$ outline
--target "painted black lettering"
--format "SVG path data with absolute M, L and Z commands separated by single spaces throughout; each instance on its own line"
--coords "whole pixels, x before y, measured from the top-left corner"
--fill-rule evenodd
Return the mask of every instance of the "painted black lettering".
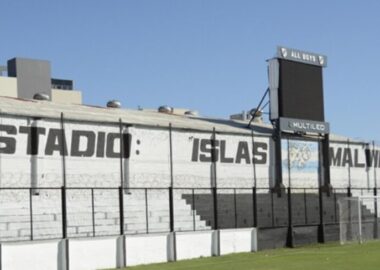
M 267 160 L 267 154 L 266 150 L 268 149 L 268 144 L 261 142 L 255 142 L 253 146 L 253 162 L 256 164 L 266 164 Z
M 199 138 L 198 140 L 197 138 L 193 140 L 193 144 L 192 155 L 191 161 L 196 162 L 198 161 L 199 144 Z
M 115 151 L 115 140 L 119 140 L 119 144 L 120 142 L 120 134 L 118 133 L 109 133 L 107 136 L 106 156 L 106 157 L 111 158 L 120 158 L 120 147 L 119 149 Z M 123 158 L 129 158 L 130 154 L 131 135 L 124 132 L 123 136 L 123 140 L 122 144 L 123 148 L 122 153 L 123 151 Z
M 39 135 L 45 135 L 46 129 L 41 127 L 25 126 L 20 126 L 19 131 L 19 132 L 23 134 L 27 134 L 27 154 L 30 155 L 38 155 L 39 143 Z
M 127 133 L 123 133 L 123 157 L 126 159 L 130 157 L 131 146 L 132 136 L 131 134 Z
M 199 160 L 202 162 L 211 162 L 213 161 L 212 146 L 212 140 L 210 139 L 202 139 L 200 143 L 200 149 L 201 155 L 200 153 Z
M 96 157 L 100 158 L 103 157 L 104 157 L 105 147 L 105 132 L 99 132 L 98 135 L 97 142 L 97 146 Z
M 378 150 L 374 150 L 366 149 L 365 151 L 367 167 L 376 167 L 378 163 L 379 153 L 379 151 Z
M 331 146 L 329 150 L 330 162 L 330 166 L 341 166 L 342 154 L 342 148 L 340 147 L 339 146 L 336 150 L 336 154 L 334 154 L 334 148 L 332 147 Z
M 352 167 L 353 166 L 353 162 L 352 157 L 351 149 L 347 148 L 344 148 L 343 154 L 342 165 L 344 167 L 348 164 L 349 167 Z
M 119 140 L 120 142 L 120 134 L 118 133 L 109 133 L 107 136 L 106 156 L 106 157 L 111 158 L 120 158 L 120 153 L 119 151 L 115 151 L 114 147 L 115 145 L 115 140 Z
M 241 160 L 244 159 L 246 163 L 246 164 L 250 164 L 250 157 L 248 143 L 244 141 L 240 141 L 238 145 L 238 147 L 236 156 L 235 163 L 241 163 Z
M 10 137 L 0 136 L 0 153 L 9 154 L 14 154 L 16 149 L 16 139 L 12 137 Z M 15 135 L 17 134 L 17 130 L 15 126 L 9 125 L 0 125 L 0 131 L 3 131 L 10 135 Z
M 354 166 L 360 168 L 361 168 L 365 167 L 365 164 L 360 162 L 359 161 L 359 149 L 355 149 L 354 152 Z
M 50 129 L 48 135 L 45 150 L 45 155 L 53 155 L 54 151 L 58 151 L 60 155 L 67 155 L 67 146 L 65 141 L 63 138 L 61 129 Z
M 221 140 L 220 143 L 220 162 L 225 163 L 233 163 L 234 161 L 235 160 L 231 157 L 226 157 L 226 142 L 225 140 Z
M 214 139 L 211 140 L 211 145 L 212 147 L 211 152 L 212 162 L 218 162 L 219 158 L 219 151 L 217 147 L 219 146 L 219 141 Z
M 95 149 L 94 150 L 95 144 L 95 134 L 93 131 L 73 130 L 72 134 L 71 147 L 71 156 L 78 157 L 89 157 L 93 156 Z M 85 149 L 81 150 L 81 145 Z

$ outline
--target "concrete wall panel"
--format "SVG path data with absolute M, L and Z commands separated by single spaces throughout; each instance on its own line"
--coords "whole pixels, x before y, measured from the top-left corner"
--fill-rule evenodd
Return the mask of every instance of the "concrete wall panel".
M 1 246 L 1 269 L 6 270 L 18 270 L 22 269 L 35 270 L 55 270 L 53 269 L 61 270 L 63 265 L 65 264 L 64 259 L 62 255 L 63 251 L 60 244 L 60 240 L 51 241 L 37 242 L 39 241 L 31 242 L 15 243 L 11 244 L 3 243 Z
M 197 258 L 202 257 L 208 257 L 212 256 L 213 240 L 213 231 L 206 231 L 204 232 L 194 232 L 180 233 L 176 233 L 176 252 L 178 260 L 187 259 Z
M 170 241 L 169 234 L 153 234 L 149 235 L 127 236 L 126 239 L 126 262 L 127 266 L 131 266 L 135 265 L 144 264 L 166 262 L 168 261 L 170 253 Z
M 244 252 L 249 252 L 255 250 L 255 234 L 253 234 L 253 228 L 247 229 L 240 229 L 220 230 L 220 253 L 221 255 L 233 253 Z

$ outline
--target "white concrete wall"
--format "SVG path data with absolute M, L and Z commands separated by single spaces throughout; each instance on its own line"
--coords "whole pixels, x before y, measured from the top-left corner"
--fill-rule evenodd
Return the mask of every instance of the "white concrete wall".
M 61 244 L 61 240 L 55 240 L 49 241 L 38 242 L 40 241 L 17 243 L 5 243 L 1 244 L 1 256 L 0 261 L 2 270 L 22 270 L 26 269 L 31 270 L 62 270 L 65 265 L 64 250 Z
M 238 252 L 248 252 L 255 251 L 257 246 L 256 230 L 252 227 L 247 229 L 193 232 L 182 232 L 174 234 L 170 233 L 142 235 L 131 235 L 115 237 L 60 240 L 7 243 L 1 244 L 0 261 L 3 270 L 67 270 L 87 270 L 113 268 L 163 262 L 212 256 L 222 254 Z
M 246 252 L 257 251 L 257 237 L 255 228 L 249 228 L 245 229 L 234 229 L 220 230 L 220 253 L 221 255 L 233 253 Z
M 171 253 L 171 249 L 173 248 L 170 244 L 170 237 L 168 233 L 163 234 L 143 235 L 130 236 L 126 236 L 126 266 L 132 266 L 142 264 L 166 262 L 169 260 Z
M 205 231 L 203 232 L 181 232 L 175 234 L 176 242 L 176 255 L 178 260 L 189 259 L 203 257 L 209 257 L 213 255 L 213 240 L 215 232 L 213 231 Z
M 69 244 L 69 270 L 87 270 L 110 268 L 115 268 L 119 266 L 118 249 L 119 243 L 116 238 L 97 238 L 93 239 L 70 239 Z

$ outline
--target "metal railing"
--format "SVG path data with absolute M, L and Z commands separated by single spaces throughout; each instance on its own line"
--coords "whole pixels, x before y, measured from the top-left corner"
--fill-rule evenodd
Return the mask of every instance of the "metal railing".
M 0 241 L 9 241 L 102 236 L 133 234 L 145 234 L 163 232 L 208 230 L 215 229 L 257 227 L 266 228 L 297 226 L 315 226 L 323 224 L 337 224 L 339 220 L 337 205 L 339 198 L 366 194 L 377 195 L 377 189 L 358 188 L 333 189 L 329 194 L 317 188 L 288 188 L 275 192 L 267 188 L 130 188 L 73 188 L 69 187 L 53 188 L 41 188 L 0 188 Z M 377 217 L 376 211 L 372 214 Z

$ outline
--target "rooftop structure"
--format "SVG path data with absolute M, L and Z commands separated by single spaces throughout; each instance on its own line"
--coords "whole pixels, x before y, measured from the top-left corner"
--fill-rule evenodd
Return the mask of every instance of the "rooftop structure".
M 74 84 L 72 80 L 52 78 L 51 75 L 51 66 L 49 61 L 20 58 L 16 57 L 7 61 L 7 66 L 0 66 L 0 96 L 5 96 L 24 99 L 33 99 L 36 94 L 44 94 L 48 96 L 51 101 L 58 103 L 63 103 L 82 104 L 82 96 L 80 91 L 74 89 Z M 6 72 L 8 76 L 4 76 Z

